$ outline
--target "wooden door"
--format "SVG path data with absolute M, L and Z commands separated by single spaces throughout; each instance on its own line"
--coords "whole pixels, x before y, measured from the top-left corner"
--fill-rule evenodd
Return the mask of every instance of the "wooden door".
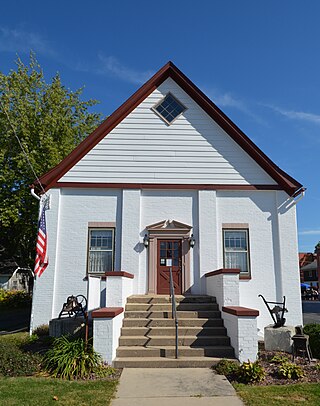
M 175 291 L 175 294 L 182 294 L 182 247 L 181 240 L 173 239 L 158 239 L 157 256 L 157 294 L 170 294 L 170 267 L 172 268 L 172 272 Z

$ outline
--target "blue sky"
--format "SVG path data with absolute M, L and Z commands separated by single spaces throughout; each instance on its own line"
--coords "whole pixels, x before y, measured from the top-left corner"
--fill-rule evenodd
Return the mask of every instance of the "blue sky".
M 17 54 L 27 63 L 30 49 L 34 50 L 48 80 L 58 71 L 65 86 L 74 90 L 85 85 L 83 99 L 94 98 L 101 102 L 94 109 L 108 116 L 147 79 L 170 59 L 199 87 L 279 166 L 307 187 L 306 197 L 298 203 L 299 251 L 313 251 L 315 245 L 320 239 L 320 196 L 319 181 L 320 137 L 320 1 L 314 0 L 305 2 L 294 0 L 239 0 L 167 1 L 109 1 L 57 0 L 53 2 L 12 0 L 0 9 L 0 71 L 7 72 L 12 68 Z

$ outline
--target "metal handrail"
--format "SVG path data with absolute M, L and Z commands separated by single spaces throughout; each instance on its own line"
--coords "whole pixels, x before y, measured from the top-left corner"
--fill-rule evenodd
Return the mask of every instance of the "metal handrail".
M 172 267 L 169 268 L 170 280 L 170 294 L 172 306 L 172 319 L 176 320 L 175 321 L 175 357 L 177 360 L 178 356 L 178 320 L 177 316 L 176 305 L 175 296 L 173 279 L 172 272 Z

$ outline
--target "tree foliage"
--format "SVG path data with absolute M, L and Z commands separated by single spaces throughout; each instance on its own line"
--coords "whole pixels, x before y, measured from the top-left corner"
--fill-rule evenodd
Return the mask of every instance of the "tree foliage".
M 1 184 L 0 197 L 0 243 L 5 249 L 5 255 L 23 259 L 24 263 L 32 264 L 34 256 L 34 247 L 36 232 L 38 212 L 38 203 L 30 194 L 30 185 L 34 180 L 34 175 L 19 145 L 15 131 L 36 173 L 42 175 L 57 164 L 79 144 L 101 121 L 101 115 L 89 112 L 90 107 L 98 103 L 94 100 L 83 101 L 80 99 L 83 88 L 73 92 L 62 85 L 59 74 L 54 75 L 50 83 L 46 83 L 43 72 L 33 53 L 31 53 L 29 64 L 24 64 L 21 59 L 17 59 L 15 69 L 6 74 L 0 72 L 0 180 Z

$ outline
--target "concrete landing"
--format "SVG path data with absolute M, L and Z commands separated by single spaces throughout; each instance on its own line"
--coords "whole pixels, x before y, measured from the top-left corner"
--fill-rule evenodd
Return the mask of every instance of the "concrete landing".
M 125 368 L 122 373 L 115 399 L 111 403 L 112 406 L 145 406 L 172 405 L 177 406 L 181 405 L 186 406 L 243 406 L 242 401 L 238 398 L 234 389 L 224 376 L 218 375 L 208 368 L 191 368 L 185 369 L 181 368 Z

